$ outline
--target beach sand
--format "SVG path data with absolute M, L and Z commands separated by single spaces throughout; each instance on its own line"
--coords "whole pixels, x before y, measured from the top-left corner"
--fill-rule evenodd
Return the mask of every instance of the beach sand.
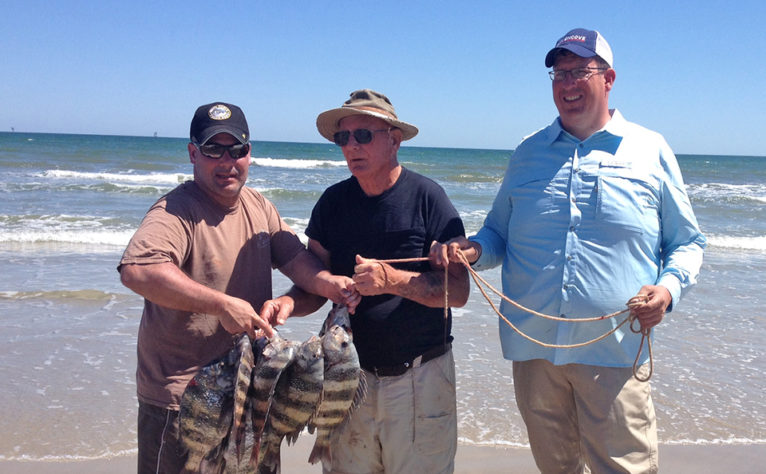
M 762 473 L 766 464 L 766 444 L 745 445 L 660 445 L 660 472 L 674 474 L 724 473 L 737 474 L 749 474 Z M 530 450 L 526 448 L 509 448 L 459 445 L 456 458 L 455 474 L 498 474 L 502 473 L 529 474 L 538 473 Z M 64 462 L 24 461 L 0 461 L 0 472 L 7 474 L 35 473 L 40 474 L 119 474 L 136 473 L 136 460 L 134 455 L 109 459 Z M 295 446 L 282 445 L 282 470 L 285 474 L 296 473 L 321 473 L 321 463 L 313 466 L 306 461 L 313 444 L 313 436 L 301 436 Z

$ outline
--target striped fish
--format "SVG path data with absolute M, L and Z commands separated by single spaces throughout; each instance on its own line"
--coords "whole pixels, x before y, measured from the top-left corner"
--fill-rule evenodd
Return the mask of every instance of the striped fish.
M 181 398 L 179 418 L 179 440 L 182 447 L 188 454 L 184 470 L 188 472 L 218 472 L 222 468 L 224 439 L 229 433 L 232 425 L 234 402 L 233 398 L 237 367 L 239 357 L 237 345 L 226 354 L 201 368 L 188 384 Z
M 230 443 L 233 438 L 237 464 L 241 460 L 243 451 L 242 446 L 244 438 L 249 405 L 248 394 L 250 390 L 252 373 L 254 366 L 255 358 L 250 338 L 247 334 L 242 334 L 237 342 L 236 348 L 239 355 L 233 396 L 234 400 L 233 415 L 233 421 L 231 431 L 231 436 Z
M 357 354 L 351 337 L 349 316 L 345 307 L 335 307 L 328 316 L 321 340 L 324 353 L 324 361 L 325 367 L 322 398 L 317 414 L 308 427 L 310 432 L 317 430 L 315 443 L 309 457 L 309 461 L 312 465 L 321 460 L 325 468 L 330 469 L 332 459 L 330 447 L 333 431 L 345 421 L 354 407 L 361 401 L 366 391 Z
M 250 416 L 245 416 L 244 425 L 244 436 L 239 446 L 235 446 L 236 442 L 232 433 L 228 438 L 225 450 L 223 454 L 224 460 L 224 468 L 223 472 L 227 474 L 253 474 L 255 471 L 255 465 L 251 466 L 249 462 L 240 462 L 240 454 L 251 452 L 253 447 L 253 430 Z M 249 410 L 249 400 L 245 408 Z
M 251 420 L 254 442 L 250 463 L 250 467 L 255 467 L 259 457 L 260 443 L 272 401 L 273 395 L 280 376 L 286 367 L 291 364 L 295 357 L 299 343 L 287 340 L 276 334 L 270 341 L 264 337 L 256 340 L 257 351 L 260 355 L 252 372 L 251 388 L 249 393 Z
M 317 336 L 313 336 L 301 345 L 294 361 L 285 370 L 277 383 L 268 417 L 268 422 L 263 434 L 257 473 L 280 473 L 280 446 L 283 438 L 287 438 L 288 444 L 294 442 L 316 411 L 320 400 L 323 384 L 324 362 L 321 340 Z

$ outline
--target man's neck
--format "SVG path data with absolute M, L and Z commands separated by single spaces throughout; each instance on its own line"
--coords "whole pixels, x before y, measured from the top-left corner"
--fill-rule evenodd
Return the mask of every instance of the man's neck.
M 397 163 L 395 167 L 391 169 L 388 173 L 383 173 L 380 175 L 371 177 L 370 179 L 361 180 L 357 178 L 361 188 L 366 195 L 370 197 L 382 194 L 389 189 L 393 187 L 399 178 L 402 172 L 402 168 L 400 164 Z
M 604 114 L 601 115 L 598 120 L 586 125 L 570 124 L 561 123 L 563 129 L 581 141 L 585 140 L 598 131 L 604 128 L 611 119 L 613 110 L 607 109 Z

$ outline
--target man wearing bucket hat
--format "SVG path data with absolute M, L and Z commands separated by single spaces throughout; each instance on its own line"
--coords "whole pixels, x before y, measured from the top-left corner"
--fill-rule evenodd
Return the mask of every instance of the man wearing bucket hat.
M 247 122 L 241 109 L 233 104 L 217 102 L 199 107 L 192 118 L 188 151 L 195 179 L 181 184 L 157 201 L 150 209 L 124 252 L 118 268 L 125 285 L 145 298 L 137 344 L 138 448 L 138 472 L 182 472 L 186 458 L 178 443 L 180 399 L 188 383 L 200 368 L 232 349 L 237 334 L 246 333 L 254 337 L 258 328 L 269 336 L 273 335 L 272 325 L 280 324 L 291 314 L 305 314 L 314 310 L 324 300 L 294 288 L 284 295 L 272 300 L 271 268 L 277 268 L 303 289 L 353 307 L 360 297 L 352 291 L 353 281 L 349 278 L 330 274 L 318 259 L 306 249 L 297 236 L 282 219 L 274 206 L 258 192 L 245 186 L 250 162 L 250 137 Z
M 399 165 L 397 154 L 401 143 L 419 133 L 415 126 L 398 119 L 393 106 L 385 95 L 366 89 L 355 91 L 342 106 L 321 113 L 316 120 L 320 135 L 340 146 L 352 176 L 328 188 L 314 207 L 306 232 L 310 249 L 324 261 L 334 274 L 353 276 L 356 290 L 364 296 L 351 319 L 353 337 L 368 390 L 362 404 L 353 411 L 348 422 L 334 439 L 328 456 L 323 457 L 324 472 L 363 473 L 376 472 L 425 473 L 453 472 L 457 440 L 454 360 L 451 349 L 451 312 L 445 312 L 444 270 L 430 267 L 428 260 L 393 264 L 379 261 L 387 259 L 422 259 L 428 256 L 431 243 L 465 235 L 462 221 L 441 187 L 431 180 Z M 449 306 L 464 306 L 468 296 L 469 285 L 466 269 L 456 264 L 449 267 L 448 284 Z
M 696 282 L 706 242 L 697 224 L 675 156 L 661 135 L 625 120 L 617 110 L 609 109 L 608 98 L 616 78 L 611 47 L 598 31 L 575 29 L 560 38 L 545 57 L 545 67 L 551 67 L 553 98 L 560 116 L 548 127 L 524 139 L 511 156 L 504 180 L 481 230 L 469 239 L 459 238 L 432 249 L 434 263 L 458 259 L 458 248 L 477 271 L 502 264 L 503 293 L 510 299 L 540 313 L 572 320 L 605 315 L 624 308 L 627 301 L 638 294 L 644 303 L 630 311 L 645 332 L 662 321 L 665 312 L 675 308 L 683 294 Z M 571 347 L 612 331 L 623 320 L 613 318 L 576 324 L 537 317 L 503 302 L 501 312 L 516 328 L 549 347 L 526 340 L 501 320 L 500 335 L 504 358 L 512 360 L 516 401 L 524 420 L 537 466 L 543 473 L 576 472 L 658 472 L 656 420 L 648 382 L 648 355 L 645 347 L 637 360 L 643 337 L 624 326 L 605 338 L 583 347 Z

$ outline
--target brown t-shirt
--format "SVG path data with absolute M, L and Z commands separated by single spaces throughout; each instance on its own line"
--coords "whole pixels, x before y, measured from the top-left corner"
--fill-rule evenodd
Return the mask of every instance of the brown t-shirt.
M 250 302 L 257 312 L 265 301 L 272 298 L 271 271 L 286 264 L 305 248 L 296 235 L 282 219 L 273 205 L 255 190 L 243 186 L 238 202 L 233 208 L 224 208 L 213 201 L 192 181 L 187 181 L 161 198 L 151 207 L 123 254 L 118 271 L 124 264 L 150 264 L 172 262 L 192 279 L 209 287 Z M 170 309 L 145 300 L 138 338 L 137 396 L 140 401 L 165 408 L 178 409 L 181 396 L 188 382 L 200 368 L 233 347 L 233 336 L 225 331 L 215 316 Z

